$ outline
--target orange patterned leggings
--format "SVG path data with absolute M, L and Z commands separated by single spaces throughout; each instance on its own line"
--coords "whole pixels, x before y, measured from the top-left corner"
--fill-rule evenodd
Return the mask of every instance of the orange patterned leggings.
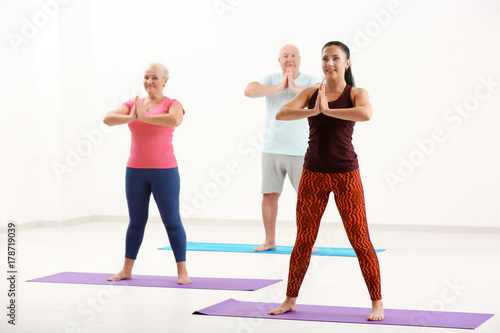
M 310 262 L 311 252 L 319 231 L 320 222 L 328 201 L 330 192 L 334 192 L 335 200 L 349 240 L 358 258 L 361 270 L 370 294 L 371 300 L 381 300 L 381 293 L 380 272 L 378 259 L 370 238 L 367 224 L 363 189 L 360 176 L 359 169 L 344 173 L 324 173 L 314 172 L 304 169 L 298 190 L 297 209 L 297 236 L 295 245 L 291 254 L 287 290 L 287 297 L 297 297 L 303 280 Z

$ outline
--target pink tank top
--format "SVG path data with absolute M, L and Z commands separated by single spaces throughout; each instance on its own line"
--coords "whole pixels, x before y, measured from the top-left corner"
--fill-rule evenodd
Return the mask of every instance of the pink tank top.
M 168 127 L 146 123 L 138 119 L 128 123 L 131 133 L 131 144 L 130 155 L 127 163 L 127 167 L 134 168 L 149 168 L 160 169 L 173 168 L 177 167 L 177 162 L 174 153 L 172 142 L 173 134 L 175 127 Z M 179 101 L 166 97 L 155 107 L 146 113 L 149 115 L 155 115 L 168 114 L 170 106 L 181 103 Z M 125 104 L 131 112 L 134 106 L 135 99 L 123 103 Z M 141 99 L 142 104 L 145 99 Z

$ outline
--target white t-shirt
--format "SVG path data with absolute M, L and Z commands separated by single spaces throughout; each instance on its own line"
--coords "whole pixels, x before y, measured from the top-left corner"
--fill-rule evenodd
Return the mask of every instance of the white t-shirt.
M 304 156 L 308 145 L 308 125 L 307 118 L 289 121 L 281 121 L 274 119 L 280 107 L 291 100 L 297 95 L 289 89 L 273 94 L 266 97 L 266 106 L 267 108 L 264 140 L 263 145 L 263 152 L 267 153 L 297 156 Z M 265 76 L 257 82 L 265 86 L 274 86 L 278 85 L 283 81 L 284 77 L 282 73 L 274 73 Z M 315 77 L 301 73 L 294 81 L 295 85 L 299 87 L 305 87 L 313 85 L 322 81 Z

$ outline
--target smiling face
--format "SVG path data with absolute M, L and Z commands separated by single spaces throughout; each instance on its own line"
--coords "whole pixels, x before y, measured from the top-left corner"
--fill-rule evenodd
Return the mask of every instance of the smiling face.
M 345 72 L 350 65 L 351 61 L 347 57 L 342 48 L 336 45 L 332 45 L 324 48 L 322 52 L 322 68 L 325 75 L 327 79 L 335 79 L 344 78 Z
M 144 76 L 144 87 L 148 94 L 152 95 L 156 95 L 162 92 L 164 86 L 169 79 L 164 78 L 164 74 L 163 74 L 162 70 L 156 67 L 150 67 L 146 69 Z
M 284 73 L 290 70 L 293 72 L 294 76 L 298 74 L 299 72 L 300 63 L 301 59 L 300 54 L 298 48 L 292 45 L 284 45 L 280 51 L 280 54 L 278 59 L 283 72 Z

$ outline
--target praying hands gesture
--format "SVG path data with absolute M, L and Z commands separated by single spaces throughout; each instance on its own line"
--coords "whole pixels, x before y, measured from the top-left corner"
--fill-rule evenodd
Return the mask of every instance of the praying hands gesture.
M 276 86 L 276 88 L 277 92 L 284 91 L 289 87 L 288 73 L 289 72 L 285 73 L 284 78 L 280 83 L 280 84 Z
M 135 99 L 134 104 L 131 111 L 123 104 L 116 109 L 107 113 L 104 119 L 104 123 L 110 126 L 125 124 L 132 122 L 138 119 L 146 123 L 169 127 L 177 127 L 182 123 L 183 117 L 183 108 L 181 104 L 175 104 L 170 107 L 167 114 L 162 114 L 146 115 L 146 107 L 141 103 L 141 99 L 137 96 Z
M 288 88 L 293 92 L 297 94 L 302 90 L 303 90 L 303 88 L 297 87 L 294 82 L 294 77 L 292 69 L 288 69 L 286 74 L 286 78 L 288 78 Z
M 312 109 L 313 115 L 317 115 L 324 112 L 329 110 L 327 97 L 326 96 L 325 89 L 325 85 L 321 84 L 318 90 L 318 93 L 314 109 Z
M 315 116 L 321 113 L 325 114 L 330 110 L 328 106 L 328 101 L 325 90 L 325 85 L 321 84 L 318 89 L 315 86 L 309 87 L 300 92 L 295 98 L 281 107 L 276 115 L 276 120 L 295 120 Z M 318 92 L 314 108 L 310 109 L 305 109 L 308 107 L 310 99 L 317 90 Z
M 294 71 L 290 68 L 283 74 L 284 76 L 283 80 L 277 85 L 273 86 L 272 85 L 268 86 L 261 85 L 259 82 L 253 82 L 249 83 L 244 92 L 245 96 L 253 98 L 264 97 L 280 92 L 290 89 L 293 93 L 298 94 L 308 87 L 300 87 L 295 85 L 294 78 Z M 314 85 L 316 88 L 319 87 L 319 83 Z
M 106 125 L 111 126 L 126 124 L 134 121 L 138 118 L 137 116 L 136 107 L 133 107 L 131 111 L 123 104 L 114 110 L 107 112 L 105 116 L 103 121 Z M 137 97 L 136 99 L 136 105 L 137 103 Z
M 144 106 L 141 102 L 140 98 L 137 96 L 136 96 L 132 113 L 136 115 L 135 116 L 136 118 L 141 120 L 144 121 L 146 116 L 146 111 Z
M 276 88 L 277 92 L 284 91 L 289 88 L 292 92 L 296 93 L 299 93 L 304 88 L 297 87 L 294 82 L 294 76 L 293 71 L 292 69 L 288 69 L 286 73 L 284 74 L 284 78 Z
M 329 107 L 324 84 L 321 84 L 318 90 L 315 86 L 306 88 L 302 91 L 292 100 L 281 107 L 276 115 L 276 120 L 295 120 L 315 116 L 321 113 L 327 116 L 352 121 L 365 121 L 370 120 L 372 113 L 372 107 L 369 100 L 368 93 L 362 88 L 353 88 L 351 92 L 351 96 L 353 103 L 353 108 L 331 109 Z M 310 109 L 304 109 L 308 107 L 310 99 L 317 89 L 318 93 L 314 108 Z

